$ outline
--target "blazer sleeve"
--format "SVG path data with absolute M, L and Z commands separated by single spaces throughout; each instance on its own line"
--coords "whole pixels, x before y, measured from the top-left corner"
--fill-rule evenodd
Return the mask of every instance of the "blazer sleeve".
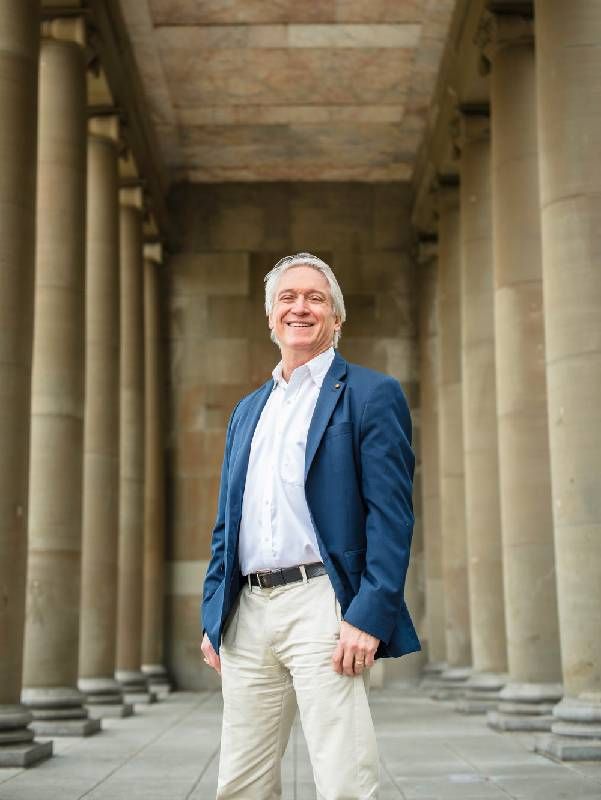
M 212 533 L 211 546 L 211 556 L 205 577 L 203 589 L 203 605 L 210 600 L 224 577 L 225 571 L 224 551 L 225 543 L 226 510 L 227 506 L 229 475 L 229 466 L 234 418 L 238 404 L 232 413 L 228 424 L 222 465 L 217 515 Z
M 411 445 L 412 428 L 408 405 L 398 382 L 390 377 L 374 388 L 364 408 L 360 426 L 361 487 L 366 510 L 366 562 L 359 589 L 343 616 L 346 621 L 386 643 L 390 640 L 403 602 L 405 580 L 408 567 L 414 520 L 412 501 L 412 486 L 415 460 Z

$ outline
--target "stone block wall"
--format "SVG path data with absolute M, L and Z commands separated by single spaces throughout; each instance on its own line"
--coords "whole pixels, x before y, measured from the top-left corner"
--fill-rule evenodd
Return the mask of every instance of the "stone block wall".
M 168 380 L 167 558 L 168 564 L 166 632 L 168 667 L 180 687 L 201 688 L 217 684 L 200 658 L 199 601 L 215 515 L 225 429 L 231 410 L 239 399 L 265 381 L 279 359 L 279 352 L 270 340 L 264 310 L 263 277 L 280 257 L 303 250 L 315 253 L 332 265 L 344 292 L 347 314 L 339 349 L 347 359 L 393 375 L 402 383 L 412 408 L 417 449 L 419 445 L 415 288 L 410 221 L 411 192 L 406 184 L 274 184 L 184 184 L 174 187 L 170 197 L 172 217 L 179 226 L 179 251 L 171 256 L 164 274 L 165 285 Z M 406 595 L 417 623 L 422 617 L 419 470 L 415 494 L 417 518 L 413 565 Z

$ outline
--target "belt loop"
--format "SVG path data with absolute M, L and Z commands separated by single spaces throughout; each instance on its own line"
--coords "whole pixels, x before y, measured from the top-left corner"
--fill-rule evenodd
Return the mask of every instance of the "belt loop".
M 307 583 L 308 579 L 306 569 L 304 564 L 299 565 L 299 567 L 302 577 L 304 583 Z
M 249 589 L 249 590 L 252 594 L 251 572 L 245 577 L 247 577 L 247 581 Z

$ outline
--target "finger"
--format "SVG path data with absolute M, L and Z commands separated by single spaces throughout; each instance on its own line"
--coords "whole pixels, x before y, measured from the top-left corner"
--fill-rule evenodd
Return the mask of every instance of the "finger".
M 353 663 L 354 671 L 354 675 L 359 675 L 364 671 L 365 667 L 365 654 L 361 651 L 355 654 L 354 665 Z
M 354 676 L 354 654 L 350 647 L 345 649 L 343 660 L 343 673 L 348 676 Z
M 366 668 L 370 668 L 374 665 L 375 659 L 375 651 L 369 651 L 366 655 L 365 666 Z
M 332 656 L 332 663 L 334 671 L 338 673 L 338 674 L 342 674 L 342 668 L 343 648 L 341 643 L 339 642 L 336 647 Z
M 207 660 L 208 665 L 219 673 L 220 673 L 220 659 L 213 649 L 213 652 L 208 655 Z

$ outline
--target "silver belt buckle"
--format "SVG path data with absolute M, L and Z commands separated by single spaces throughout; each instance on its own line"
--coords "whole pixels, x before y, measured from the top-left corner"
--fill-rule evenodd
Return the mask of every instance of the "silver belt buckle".
M 260 572 L 256 573 L 257 577 L 257 580 L 260 588 L 264 589 L 269 587 L 263 585 L 262 580 L 262 576 L 270 573 L 258 573 Z

